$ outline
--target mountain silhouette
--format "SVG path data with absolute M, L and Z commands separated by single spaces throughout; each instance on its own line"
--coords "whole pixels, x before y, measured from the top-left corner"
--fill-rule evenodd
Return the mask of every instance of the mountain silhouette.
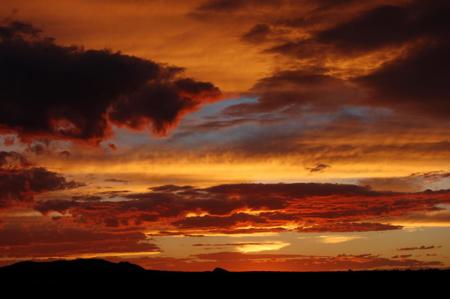
M 20 262 L 0 268 L 0 275 L 5 273 L 10 274 L 18 273 L 25 274 L 80 274 L 90 274 L 101 273 L 105 274 L 114 273 L 118 274 L 121 273 L 125 274 L 136 273 L 146 273 L 145 269 L 137 265 L 127 262 L 123 262 L 115 263 L 100 259 L 78 259 L 74 260 L 61 260 L 49 262 L 42 262 L 28 261 Z
M 450 270 L 413 270 L 367 271 L 314 272 L 231 272 L 218 267 L 210 271 L 200 272 L 182 272 L 147 270 L 137 265 L 127 262 L 116 263 L 100 259 L 78 259 L 74 260 L 63 260 L 44 262 L 26 261 L 6 266 L 0 268 L 0 283 L 2 287 L 14 287 L 14 291 L 21 290 L 44 291 L 51 290 L 71 290 L 75 291 L 79 288 L 93 290 L 103 293 L 114 293 L 117 288 L 128 291 L 143 291 L 154 290 L 172 293 L 193 294 L 197 295 L 204 290 L 211 289 L 215 291 L 207 294 L 213 295 L 236 292 L 243 289 L 264 293 L 266 289 L 277 289 L 277 293 L 287 292 L 295 287 L 310 291 L 329 292 L 355 286 L 367 288 L 373 291 L 381 291 L 385 289 L 398 289 L 404 285 L 408 285 L 417 288 L 431 289 L 433 285 L 445 285 L 450 274 Z

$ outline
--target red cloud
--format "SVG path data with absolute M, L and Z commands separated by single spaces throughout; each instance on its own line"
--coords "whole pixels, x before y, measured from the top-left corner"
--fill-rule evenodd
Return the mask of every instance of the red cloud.
M 38 225 L 28 227 L 23 225 L 4 228 L 0 229 L 0 251 L 3 257 L 12 260 L 31 257 L 38 258 L 45 258 L 79 256 L 84 254 L 90 256 L 111 254 L 113 256 L 118 254 L 142 252 L 159 252 L 159 248 L 154 244 L 147 242 L 144 234 L 136 232 L 120 233 L 96 232 L 97 231 L 73 228 L 61 228 L 54 224 L 51 225 L 39 223 Z
M 388 220 L 424 212 L 438 210 L 437 205 L 450 202 L 450 192 L 398 193 L 375 192 L 364 187 L 353 185 L 325 184 L 299 184 L 250 184 L 220 185 L 203 189 L 186 186 L 165 186 L 154 188 L 153 192 L 134 194 L 118 194 L 125 200 L 120 202 L 86 201 L 76 199 L 45 201 L 37 203 L 35 209 L 45 214 L 54 211 L 64 214 L 68 212 L 73 217 L 63 217 L 67 221 L 101 225 L 112 228 L 129 227 L 159 227 L 162 235 L 165 231 L 171 234 L 246 233 L 294 230 L 304 232 L 334 232 L 373 231 L 399 229 L 399 226 L 389 224 Z
M 424 250 L 431 250 L 441 248 L 441 246 L 436 246 L 432 245 L 428 246 L 422 245 L 423 246 L 414 247 L 410 247 L 400 248 L 397 250 L 402 251 L 407 251 Z
M 21 155 L 14 152 L 0 152 L 0 208 L 25 202 L 31 202 L 35 195 L 51 191 L 74 188 L 80 186 L 79 183 L 67 181 L 64 177 L 56 173 L 43 168 L 29 167 L 32 165 Z

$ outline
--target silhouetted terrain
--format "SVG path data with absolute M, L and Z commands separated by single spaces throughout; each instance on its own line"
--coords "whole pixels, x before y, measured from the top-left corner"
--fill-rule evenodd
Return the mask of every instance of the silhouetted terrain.
M 226 285 L 230 287 L 234 285 L 255 284 L 262 287 L 272 286 L 276 284 L 289 285 L 293 286 L 293 283 L 300 284 L 304 287 L 310 287 L 316 284 L 337 287 L 366 285 L 386 287 L 388 285 L 398 284 L 406 280 L 408 285 L 416 287 L 428 282 L 436 283 L 448 281 L 450 270 L 440 270 L 436 269 L 418 270 L 360 271 L 326 272 L 232 272 L 219 268 L 204 272 L 178 272 L 147 270 L 137 265 L 126 262 L 115 263 L 99 259 L 78 259 L 76 260 L 66 260 L 47 262 L 21 262 L 0 268 L 1 281 L 28 283 L 39 282 L 55 282 L 63 284 L 98 283 L 106 282 L 110 283 L 119 282 L 123 285 L 130 284 L 150 284 L 155 287 L 173 283 L 178 286 L 182 286 L 203 284 L 207 286 L 218 285 Z
M 402 298 L 409 296 L 431 298 L 443 296 L 450 277 L 450 270 L 361 271 L 327 272 L 232 272 L 219 268 L 204 272 L 177 272 L 146 270 L 139 266 L 126 262 L 114 263 L 98 259 L 78 260 L 69 261 L 35 262 L 21 262 L 0 268 L 0 283 L 3 293 L 16 295 L 3 298 L 28 298 L 24 294 L 40 298 L 68 298 L 72 297 L 83 298 L 99 297 L 104 298 L 139 298 L 143 297 L 172 298 L 197 298 L 201 297 L 216 298 L 253 298 L 270 296 L 274 298 L 310 298 L 337 297 L 374 298 L 395 295 Z
M 110 274 L 131 274 L 146 273 L 145 269 L 137 265 L 126 262 L 115 263 L 100 259 L 78 259 L 76 260 L 63 260 L 48 262 L 40 262 L 28 261 L 20 262 L 0 268 L 0 274 L 19 275 L 32 275 L 36 274 L 47 275 L 73 275 Z

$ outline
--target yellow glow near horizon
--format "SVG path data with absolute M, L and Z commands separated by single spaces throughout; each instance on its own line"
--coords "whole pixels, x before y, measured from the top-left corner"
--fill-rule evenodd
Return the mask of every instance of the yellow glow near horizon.
M 115 252 L 97 253 L 75 254 L 68 256 L 63 257 L 66 258 L 70 259 L 77 258 L 81 258 L 88 259 L 92 258 L 109 257 L 141 257 L 157 255 L 161 253 L 162 252 L 154 251 L 147 252 L 149 251 L 144 251 L 142 252 Z
M 321 242 L 327 244 L 335 244 L 342 243 L 354 240 L 360 239 L 363 237 L 359 236 L 345 236 L 341 235 L 339 236 L 319 236 Z
M 166 182 L 186 184 L 202 187 L 223 183 L 252 182 L 297 182 L 332 181 L 337 178 L 341 180 L 359 178 L 394 177 L 408 176 L 412 173 L 442 170 L 442 162 L 432 161 L 425 163 L 421 161 L 399 161 L 395 164 L 386 161 L 382 164 L 378 161 L 348 162 L 334 162 L 329 169 L 320 173 L 312 173 L 307 169 L 312 164 L 302 163 L 296 159 L 287 157 L 283 159 L 276 159 L 253 161 L 238 160 L 231 162 L 217 158 L 216 161 L 200 161 L 195 159 L 183 161 L 169 160 L 162 162 L 149 160 L 133 161 L 125 161 L 112 159 L 105 161 L 62 161 L 48 160 L 41 163 L 45 167 L 77 178 L 92 174 L 100 176 L 103 183 L 105 177 L 124 178 L 134 183 L 126 188 L 137 187 L 141 183 L 148 187 L 149 182 L 156 182 L 154 186 L 163 184 Z
M 270 242 L 258 244 L 250 244 L 236 245 L 236 249 L 240 252 L 245 253 L 250 253 L 266 251 L 274 251 L 279 250 L 290 245 L 290 243 L 283 242 L 279 241 L 275 242 Z

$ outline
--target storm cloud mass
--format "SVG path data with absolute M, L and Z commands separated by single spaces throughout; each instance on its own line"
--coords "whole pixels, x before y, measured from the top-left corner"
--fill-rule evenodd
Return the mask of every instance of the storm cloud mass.
M 177 121 L 182 113 L 194 109 L 203 102 L 219 96 L 219 90 L 211 84 L 177 77 L 183 69 L 163 65 L 150 61 L 105 50 L 87 50 L 73 46 L 69 47 L 57 45 L 52 38 L 41 37 L 39 30 L 28 24 L 16 21 L 0 26 L 0 83 L 1 95 L 0 124 L 2 131 L 18 133 L 23 138 L 39 136 L 51 138 L 98 142 L 108 137 L 111 133 L 111 122 L 135 129 L 151 128 L 156 134 L 162 134 Z

